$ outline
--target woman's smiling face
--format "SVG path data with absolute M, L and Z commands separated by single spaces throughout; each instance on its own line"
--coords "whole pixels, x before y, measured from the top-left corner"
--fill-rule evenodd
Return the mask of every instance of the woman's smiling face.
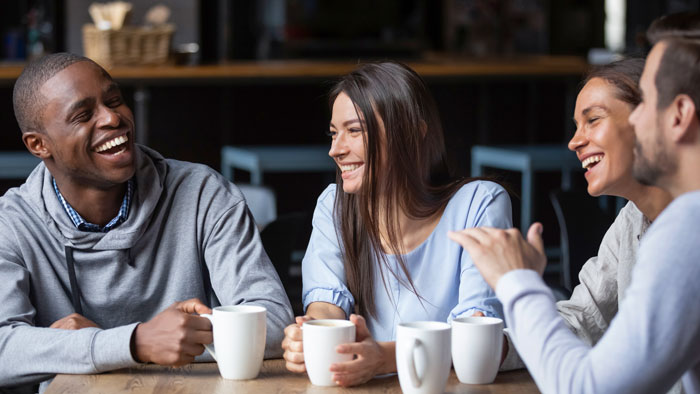
M 347 193 L 358 193 L 361 188 L 365 172 L 365 160 L 366 154 L 365 143 L 364 120 L 359 117 L 355 106 L 351 99 L 343 92 L 338 95 L 333 105 L 329 134 L 332 138 L 331 147 L 329 154 L 340 168 L 343 181 L 343 190 Z
M 575 151 L 585 170 L 585 177 L 588 183 L 588 193 L 593 196 L 607 195 L 624 196 L 632 184 L 637 183 L 632 176 L 632 168 L 634 157 L 635 134 L 633 129 L 627 120 L 634 107 L 630 104 L 617 98 L 615 87 L 601 78 L 594 78 L 587 82 L 577 97 L 574 118 L 576 125 L 576 133 L 567 146 L 570 150 Z

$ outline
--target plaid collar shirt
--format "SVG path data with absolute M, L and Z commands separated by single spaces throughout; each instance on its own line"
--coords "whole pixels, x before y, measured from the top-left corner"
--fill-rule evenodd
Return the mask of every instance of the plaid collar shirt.
M 130 203 L 133 197 L 133 193 L 135 188 L 135 184 L 133 178 L 127 182 L 127 190 L 117 216 L 104 226 L 100 226 L 86 221 L 80 216 L 78 212 L 74 210 L 61 194 L 54 179 L 52 180 L 54 189 L 60 202 L 73 223 L 79 230 L 89 232 L 108 232 L 122 223 L 128 218 Z

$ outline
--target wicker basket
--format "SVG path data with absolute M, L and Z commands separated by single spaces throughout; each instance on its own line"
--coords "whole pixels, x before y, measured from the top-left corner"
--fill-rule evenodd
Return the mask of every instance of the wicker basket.
M 162 64 L 168 61 L 170 45 L 174 29 L 174 25 L 165 25 L 151 28 L 143 27 L 124 27 L 119 30 L 100 30 L 91 24 L 83 25 L 83 42 L 85 55 L 105 67 L 124 65 L 155 65 Z

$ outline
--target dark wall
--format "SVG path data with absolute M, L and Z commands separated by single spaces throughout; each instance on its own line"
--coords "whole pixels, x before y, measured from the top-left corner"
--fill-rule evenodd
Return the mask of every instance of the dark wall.
M 700 9 L 700 0 L 651 0 L 643 2 L 643 7 L 641 1 L 627 1 L 626 50 L 629 54 L 641 55 L 645 55 L 648 48 L 645 35 L 647 29 L 653 20 L 662 15 L 686 11 L 696 11 Z

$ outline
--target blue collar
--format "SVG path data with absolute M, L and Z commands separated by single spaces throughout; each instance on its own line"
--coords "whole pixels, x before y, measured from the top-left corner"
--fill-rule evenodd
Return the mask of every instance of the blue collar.
M 71 206 L 64 198 L 60 192 L 54 179 L 52 177 L 53 186 L 59 200 L 73 223 L 79 230 L 89 232 L 108 232 L 122 223 L 127 219 L 131 200 L 132 200 L 135 187 L 135 184 L 133 178 L 127 182 L 127 190 L 117 216 L 104 226 L 103 227 L 86 221 Z

